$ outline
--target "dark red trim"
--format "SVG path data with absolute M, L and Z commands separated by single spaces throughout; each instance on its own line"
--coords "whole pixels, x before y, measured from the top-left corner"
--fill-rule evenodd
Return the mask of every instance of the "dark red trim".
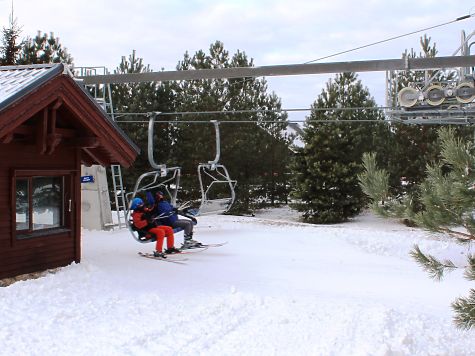
M 18 127 L 42 110 L 54 104 L 49 120 L 55 121 L 53 109 L 63 107 L 73 114 L 76 122 L 88 132 L 87 136 L 98 137 L 101 146 L 92 151 L 106 151 L 107 155 L 94 152 L 94 156 L 100 156 L 103 160 L 102 164 L 108 165 L 113 164 L 119 164 L 125 167 L 130 167 L 137 156 L 136 148 L 132 146 L 105 116 L 98 107 L 68 75 L 61 75 L 51 80 L 14 103 L 0 113 L 0 141 L 4 140 Z M 51 145 L 58 145 L 60 137 L 56 136 L 56 132 L 48 130 L 50 135 L 46 143 L 51 152 Z

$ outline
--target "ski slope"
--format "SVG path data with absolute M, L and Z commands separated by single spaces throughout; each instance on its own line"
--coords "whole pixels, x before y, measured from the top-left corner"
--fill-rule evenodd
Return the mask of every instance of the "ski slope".
M 186 266 L 139 257 L 137 251 L 151 252 L 155 244 L 139 244 L 124 230 L 107 232 L 83 231 L 83 260 L 39 279 L 19 282 L 0 289 L 0 355 L 346 355 L 475 355 L 475 331 L 459 331 L 453 325 L 450 304 L 456 297 L 466 295 L 473 284 L 463 278 L 463 271 L 452 272 L 441 283 L 430 280 L 408 254 L 413 244 L 418 243 L 423 251 L 464 264 L 464 248 L 444 236 L 432 234 L 365 214 L 348 223 L 335 225 L 310 225 L 297 222 L 295 213 L 285 208 L 266 212 L 255 217 L 211 216 L 200 218 L 195 231 L 196 240 L 212 243 L 228 241 L 227 245 L 186 256 Z M 175 237 L 181 242 L 182 233 Z

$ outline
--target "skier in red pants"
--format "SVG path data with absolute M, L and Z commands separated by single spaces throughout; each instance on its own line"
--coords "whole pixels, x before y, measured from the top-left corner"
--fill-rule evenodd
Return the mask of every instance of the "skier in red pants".
M 150 220 L 150 209 L 145 206 L 143 200 L 139 198 L 134 198 L 131 205 L 133 224 L 137 230 L 145 232 L 147 238 L 156 237 L 156 249 L 153 253 L 155 257 L 159 257 L 166 258 L 166 254 L 180 253 L 180 251 L 174 247 L 174 233 L 173 228 L 163 225 L 158 225 L 152 220 Z M 162 251 L 165 236 L 167 239 L 167 248 L 165 251 L 165 255 Z

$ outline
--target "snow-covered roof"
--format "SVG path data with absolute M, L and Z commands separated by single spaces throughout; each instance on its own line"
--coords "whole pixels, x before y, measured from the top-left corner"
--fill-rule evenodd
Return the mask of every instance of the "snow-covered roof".
M 5 66 L 0 66 L 0 110 L 1 110 L 15 101 L 31 90 L 39 86 L 47 80 L 59 73 L 63 72 L 64 68 L 63 64 L 42 64 L 40 65 Z

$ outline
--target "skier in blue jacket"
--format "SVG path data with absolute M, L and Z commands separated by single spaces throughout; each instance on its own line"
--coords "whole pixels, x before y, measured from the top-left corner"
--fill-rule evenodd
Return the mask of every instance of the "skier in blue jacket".
M 165 200 L 162 192 L 158 191 L 155 195 L 155 205 L 153 213 L 156 217 L 162 215 L 167 217 L 160 218 L 160 222 L 164 225 L 170 226 L 174 228 L 180 228 L 184 230 L 184 242 L 181 248 L 194 248 L 202 246 L 200 242 L 193 240 L 193 221 L 188 219 L 180 219 L 177 213 L 177 208 L 176 208 L 166 200 Z

